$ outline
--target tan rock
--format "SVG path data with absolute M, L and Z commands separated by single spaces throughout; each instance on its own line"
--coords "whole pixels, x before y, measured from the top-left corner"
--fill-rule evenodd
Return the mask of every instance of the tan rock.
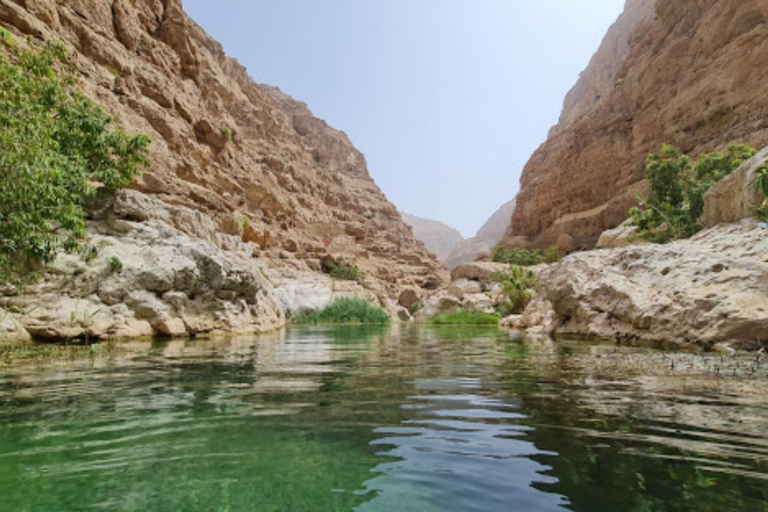
M 768 146 L 751 159 L 743 164 L 739 169 L 716 184 L 705 194 L 705 206 L 701 224 L 707 227 L 711 227 L 721 223 L 732 223 L 753 215 L 752 208 L 761 203 L 763 199 L 762 195 L 756 192 L 753 185 L 756 179 L 756 172 L 768 162 Z
M 765 230 L 758 228 L 756 220 L 745 220 L 738 224 L 724 224 L 703 232 L 691 239 L 664 245 L 647 245 L 574 254 L 541 273 L 539 299 L 549 301 L 557 317 L 557 332 L 603 337 L 635 338 L 675 342 L 732 342 L 741 343 L 768 342 L 768 262 L 765 257 L 768 252 L 768 237 Z
M 144 195 L 122 198 L 127 211 L 109 227 L 115 232 L 122 221 L 162 222 L 193 239 L 206 241 L 221 249 L 240 251 L 236 244 L 250 242 L 251 255 L 292 262 L 304 257 L 305 248 L 324 248 L 328 254 L 355 262 L 367 274 L 366 287 L 395 299 L 404 287 L 435 289 L 448 280 L 446 272 L 415 237 L 368 174 L 364 156 L 354 148 L 346 135 L 313 116 L 305 104 L 294 100 L 275 88 L 254 83 L 244 68 L 225 54 L 221 46 L 184 13 L 180 0 L 75 0 L 64 2 L 52 0 L 0 1 L 0 21 L 24 44 L 23 34 L 63 42 L 71 54 L 70 62 L 81 75 L 80 85 L 86 95 L 98 102 L 116 119 L 117 126 L 131 133 L 146 133 L 152 137 L 152 166 L 135 186 Z M 133 227 L 121 224 L 129 232 Z
M 451 279 L 455 281 L 463 279 L 483 283 L 489 283 L 493 281 L 493 276 L 495 273 L 505 271 L 509 269 L 509 265 L 500 263 L 486 262 L 472 262 L 457 266 L 451 273 Z
M 646 154 L 659 151 L 663 143 L 674 144 L 690 155 L 724 148 L 730 142 L 743 142 L 759 148 L 768 145 L 768 92 L 762 70 L 768 58 L 768 38 L 765 34 L 768 10 L 763 0 L 628 0 L 624 14 L 609 31 L 595 56 L 566 99 L 560 121 L 524 168 L 516 208 L 507 237 L 516 237 L 514 245 L 526 245 L 544 248 L 557 242 L 564 235 L 572 237 L 571 249 L 593 248 L 601 233 L 617 226 L 626 218 L 629 208 L 636 205 L 635 192 L 643 192 Z
M 629 221 L 624 221 L 619 227 L 604 231 L 599 237 L 596 248 L 605 249 L 625 247 L 631 245 L 635 245 L 644 242 L 636 237 L 638 229 L 636 226 L 629 225 Z
M 400 294 L 398 298 L 398 304 L 403 307 L 410 311 L 421 299 L 421 294 L 417 289 L 413 288 L 405 288 Z

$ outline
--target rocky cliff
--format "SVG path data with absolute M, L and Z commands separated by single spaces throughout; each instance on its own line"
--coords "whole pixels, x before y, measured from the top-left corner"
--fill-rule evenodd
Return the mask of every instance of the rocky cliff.
M 567 98 L 559 124 L 553 128 L 547 141 L 537 150 L 523 171 L 519 201 L 503 244 L 545 247 L 556 242 L 564 251 L 592 247 L 603 230 L 617 226 L 627 217 L 627 211 L 635 202 L 635 194 L 643 185 L 645 155 L 659 149 L 662 143 L 671 143 L 692 154 L 717 149 L 734 140 L 761 147 L 768 143 L 768 91 L 764 64 L 768 59 L 768 3 L 762 0 L 628 0 L 625 10 Z
M 65 43 L 83 91 L 115 117 L 118 127 L 132 133 L 146 133 L 152 137 L 151 167 L 137 184 L 132 211 L 110 214 L 110 221 L 97 226 L 102 236 L 146 238 L 139 223 L 150 223 L 178 243 L 176 247 L 203 242 L 219 259 L 238 252 L 259 263 L 237 264 L 238 274 L 257 267 L 261 274 L 245 285 L 247 293 L 263 288 L 281 288 L 262 295 L 262 305 L 274 300 L 284 311 L 301 304 L 318 305 L 319 296 L 328 298 L 338 291 L 319 275 L 323 258 L 334 257 L 353 262 L 366 273 L 364 288 L 384 305 L 406 286 L 416 290 L 437 288 L 448 275 L 417 240 L 368 174 L 364 156 L 353 147 L 346 135 L 314 117 L 306 105 L 292 99 L 275 88 L 254 83 L 243 68 L 186 15 L 179 0 L 0 0 L 0 23 L 17 37 L 30 36 L 32 45 L 48 39 Z M 243 325 L 256 325 L 253 295 L 240 305 L 242 290 L 235 293 L 223 292 L 215 300 L 234 301 L 245 309 Z M 205 329 L 231 330 L 227 322 L 215 321 Z M 169 291 L 192 293 L 186 284 L 183 290 L 145 290 L 159 297 Z M 278 314 L 273 321 L 264 321 L 264 328 L 280 324 Z M 74 298 L 85 292 L 78 286 L 71 290 Z M 154 257 L 145 251 L 136 260 Z
M 457 244 L 446 259 L 445 262 L 449 269 L 453 269 L 459 265 L 474 261 L 484 253 L 490 253 L 503 237 L 508 226 L 516 205 L 516 200 L 513 199 L 500 207 L 488 220 L 480 229 L 474 237 Z
M 422 218 L 401 212 L 401 216 L 404 222 L 412 227 L 414 235 L 418 240 L 422 241 L 428 250 L 435 255 L 440 262 L 445 264 L 448 257 L 456 246 L 465 240 L 463 236 L 455 229 L 441 222 Z

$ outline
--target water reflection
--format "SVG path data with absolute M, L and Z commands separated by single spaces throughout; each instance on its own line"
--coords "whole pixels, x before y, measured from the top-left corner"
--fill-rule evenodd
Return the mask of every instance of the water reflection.
M 593 343 L 516 338 L 492 329 L 359 327 L 296 329 L 261 337 L 127 344 L 104 358 L 61 366 L 16 368 L 0 375 L 0 510 L 187 510 L 536 511 L 767 510 L 768 490 L 768 364 L 761 362 Z

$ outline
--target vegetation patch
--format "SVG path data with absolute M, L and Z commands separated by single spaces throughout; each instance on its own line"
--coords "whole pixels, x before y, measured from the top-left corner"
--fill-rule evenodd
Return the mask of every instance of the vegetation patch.
M 556 246 L 551 246 L 543 252 L 537 249 L 513 248 L 509 249 L 501 247 L 497 248 L 493 257 L 494 262 L 520 266 L 533 266 L 546 263 L 548 264 L 555 263 L 561 259 L 562 255 Z
M 92 361 L 99 357 L 116 353 L 116 346 L 110 343 L 105 343 L 86 345 L 76 345 L 72 344 L 64 345 L 42 344 L 31 341 L 12 343 L 8 342 L 0 343 L 0 368 L 15 366 L 22 364 L 33 364 L 46 365 L 87 361 Z
M 67 56 L 63 45 L 51 43 L 39 50 L 17 50 L 5 32 L 0 36 L 8 49 L 0 58 L 0 186 L 0 282 L 20 281 L 39 265 L 52 262 L 60 250 L 80 254 L 92 260 L 95 250 L 85 239 L 85 214 L 83 203 L 101 187 L 112 189 L 129 185 L 148 163 L 149 139 L 144 135 L 132 136 L 110 128 L 113 119 L 76 89 L 74 77 L 65 64 Z
M 343 298 L 335 301 L 321 311 L 311 312 L 307 312 L 294 317 L 293 323 L 301 325 L 334 324 L 372 324 L 381 325 L 390 323 L 390 316 L 382 309 L 372 305 L 363 299 L 349 298 Z
M 360 283 L 365 280 L 365 273 L 358 268 L 354 263 L 347 262 L 343 260 L 338 260 L 330 257 L 324 259 L 321 263 L 323 272 L 335 279 L 353 281 Z
M 512 265 L 508 271 L 504 272 L 498 272 L 493 275 L 493 279 L 501 285 L 502 291 L 503 301 L 496 304 L 497 312 L 503 316 L 520 313 L 525 309 L 532 299 L 538 286 L 538 276 L 533 272 L 522 267 Z
M 488 313 L 476 313 L 464 311 L 458 311 L 439 315 L 431 318 L 429 322 L 434 325 L 498 325 L 500 320 L 499 315 Z
M 638 237 L 649 242 L 664 243 L 690 237 L 702 229 L 700 221 L 704 208 L 704 194 L 716 183 L 733 172 L 756 153 L 755 149 L 743 144 L 730 144 L 726 152 L 714 152 L 701 155 L 698 160 L 691 159 L 674 146 L 664 145 L 659 154 L 651 154 L 647 156 L 646 178 L 650 186 L 650 193 L 644 197 L 638 197 L 639 207 L 631 209 L 632 224 L 639 228 Z

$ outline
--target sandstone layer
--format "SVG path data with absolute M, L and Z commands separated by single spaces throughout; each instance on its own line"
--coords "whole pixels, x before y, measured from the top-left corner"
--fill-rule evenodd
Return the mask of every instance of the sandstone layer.
M 402 221 L 398 213 L 369 176 L 364 156 L 352 146 L 347 136 L 314 117 L 306 105 L 292 99 L 272 87 L 256 84 L 238 63 L 184 13 L 180 0 L 0 0 L 0 23 L 17 37 L 30 36 L 33 46 L 45 40 L 61 41 L 67 47 L 82 90 L 115 117 L 117 126 L 129 132 L 150 134 L 152 166 L 135 185 L 154 212 L 184 209 L 190 221 L 173 224 L 171 218 L 152 218 L 152 212 L 139 212 L 131 219 L 159 232 L 158 245 L 167 234 L 176 250 L 204 242 L 206 251 L 228 251 L 235 239 L 272 280 L 293 288 L 295 292 L 276 290 L 273 298 L 283 311 L 304 303 L 319 304 L 317 297 L 301 300 L 294 277 L 315 276 L 324 296 L 348 292 L 358 294 L 360 290 L 340 290 L 319 273 L 322 259 L 330 256 L 354 263 L 364 271 L 366 293 L 389 305 L 405 286 L 421 291 L 436 289 L 448 276 Z M 118 245 L 145 238 L 142 227 L 135 226 L 136 237 L 111 241 Z M 244 318 L 245 325 L 273 325 L 271 313 L 262 320 Z M 252 278 L 255 287 L 263 286 L 261 272 Z M 214 323 L 213 329 L 228 330 L 224 322 Z
M 737 141 L 763 148 L 768 142 L 768 92 L 764 62 L 768 61 L 768 3 L 761 0 L 628 0 L 625 12 L 609 32 L 598 51 L 567 98 L 559 124 L 552 130 L 549 138 L 535 153 L 524 169 L 517 207 L 503 244 L 545 247 L 555 243 L 563 250 L 591 248 L 604 230 L 618 226 L 627 216 L 628 209 L 635 204 L 635 193 L 643 188 L 645 154 L 657 151 L 663 143 L 673 144 L 690 154 L 724 148 L 727 143 Z

